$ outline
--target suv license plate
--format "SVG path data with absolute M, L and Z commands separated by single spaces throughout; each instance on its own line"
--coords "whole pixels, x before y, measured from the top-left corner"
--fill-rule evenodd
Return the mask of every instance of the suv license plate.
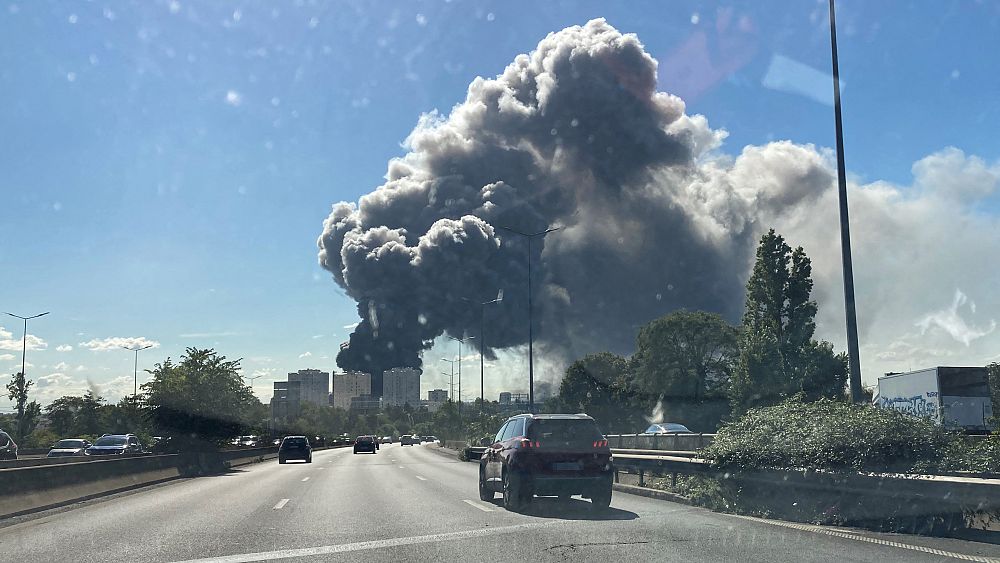
M 582 462 L 563 462 L 561 463 L 552 463 L 552 469 L 558 471 L 577 471 L 582 469 Z

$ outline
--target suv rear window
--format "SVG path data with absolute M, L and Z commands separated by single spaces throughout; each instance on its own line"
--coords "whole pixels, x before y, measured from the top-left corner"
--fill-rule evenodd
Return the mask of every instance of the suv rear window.
M 373 441 L 373 438 L 369 436 L 362 436 L 357 439 L 357 442 L 369 443 Z
M 306 444 L 306 440 L 303 438 L 289 438 L 284 440 L 283 445 L 292 446 L 301 446 Z
M 594 421 L 582 419 L 534 419 L 529 427 L 527 437 L 532 440 L 536 440 L 543 443 L 549 440 L 574 442 L 572 441 L 590 442 L 603 439 L 603 437 Z

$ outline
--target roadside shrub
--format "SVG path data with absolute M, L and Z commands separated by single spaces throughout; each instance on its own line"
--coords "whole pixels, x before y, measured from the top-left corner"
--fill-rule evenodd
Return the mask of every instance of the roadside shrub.
M 952 461 L 957 446 L 960 451 L 959 438 L 925 419 L 916 418 L 891 410 L 827 399 L 804 403 L 801 397 L 794 397 L 774 406 L 752 409 L 739 419 L 722 427 L 711 446 L 703 450 L 703 457 L 718 467 L 737 470 L 806 468 L 839 471 L 889 472 L 931 471 L 944 465 L 957 470 L 964 464 L 960 460 Z

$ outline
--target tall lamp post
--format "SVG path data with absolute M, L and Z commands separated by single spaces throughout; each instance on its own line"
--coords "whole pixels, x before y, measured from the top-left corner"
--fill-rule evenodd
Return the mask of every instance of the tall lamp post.
M 485 330 L 485 311 L 486 305 L 502 302 L 503 296 L 503 288 L 498 290 L 497 296 L 494 300 L 483 302 L 477 302 L 471 299 L 463 297 L 462 299 L 469 302 L 478 304 L 480 307 L 480 317 L 481 323 L 480 338 L 481 390 L 481 394 L 480 415 L 484 413 L 485 406 L 484 383 L 484 348 L 485 338 L 484 334 Z
M 137 364 L 138 352 L 153 347 L 153 345 L 145 345 L 147 346 L 131 348 L 131 347 L 122 346 L 122 348 L 130 351 L 134 352 L 135 357 L 134 366 L 134 389 L 133 400 L 137 395 Z
M 22 358 L 22 368 L 21 372 L 22 376 L 26 378 L 25 368 L 26 370 L 26 347 L 27 325 L 27 321 L 33 319 L 49 314 L 49 312 L 45 312 L 31 316 L 26 317 L 7 312 L 4 313 L 8 315 L 22 320 L 23 322 Z
M 447 362 L 451 365 L 451 369 L 452 391 L 454 391 L 454 375 L 455 360 L 445 358 L 441 358 L 441 361 Z M 458 407 L 459 416 L 461 416 L 461 381 L 459 378 Z M 455 399 L 454 394 L 452 399 Z
M 528 289 L 528 303 L 529 369 L 529 410 L 534 413 L 533 372 L 533 332 L 532 309 L 531 268 L 531 241 L 535 238 L 542 237 L 547 234 L 560 229 L 562 227 L 551 227 L 543 231 L 532 233 L 526 233 L 509 227 L 501 226 L 499 228 L 521 236 L 527 238 L 527 267 Z
M 862 384 L 860 366 L 852 259 L 850 235 L 846 170 L 844 151 L 841 102 L 840 96 L 838 50 L 837 45 L 835 17 L 835 0 L 829 0 L 832 64 L 834 95 L 835 127 L 837 158 L 840 224 L 847 333 L 851 400 L 857 404 L 863 400 Z
M 460 415 L 461 413 L 461 402 L 462 368 L 461 370 L 462 362 L 462 344 L 469 340 L 476 338 L 471 335 L 463 339 L 459 339 L 448 335 L 445 336 L 449 339 L 458 342 L 458 371 L 459 400 L 458 407 Z

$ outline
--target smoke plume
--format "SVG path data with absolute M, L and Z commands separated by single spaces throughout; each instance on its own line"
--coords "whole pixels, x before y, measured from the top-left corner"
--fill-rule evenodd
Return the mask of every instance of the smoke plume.
M 361 321 L 336 360 L 342 368 L 378 372 L 397 365 L 420 366 L 420 353 L 440 334 L 479 336 L 480 308 L 462 299 L 489 300 L 503 287 L 504 302 L 485 308 L 487 352 L 527 343 L 527 242 L 500 227 L 535 233 L 556 225 L 562 229 L 530 243 L 536 344 L 548 353 L 570 358 L 599 349 L 630 353 L 638 325 L 678 308 L 713 310 L 736 322 L 741 312 L 745 279 L 758 232 L 789 206 L 802 206 L 829 189 L 833 180 L 825 159 L 811 147 L 782 142 L 747 148 L 735 159 L 715 152 L 727 132 L 711 129 L 703 115 L 686 115 L 684 101 L 658 88 L 655 62 L 634 34 L 623 34 L 601 19 L 550 34 L 531 53 L 519 55 L 497 78 L 475 78 L 464 100 L 447 115 L 424 114 L 405 142 L 407 155 L 389 162 L 385 183 L 355 203 L 336 203 L 319 238 L 319 262 L 357 303 Z

